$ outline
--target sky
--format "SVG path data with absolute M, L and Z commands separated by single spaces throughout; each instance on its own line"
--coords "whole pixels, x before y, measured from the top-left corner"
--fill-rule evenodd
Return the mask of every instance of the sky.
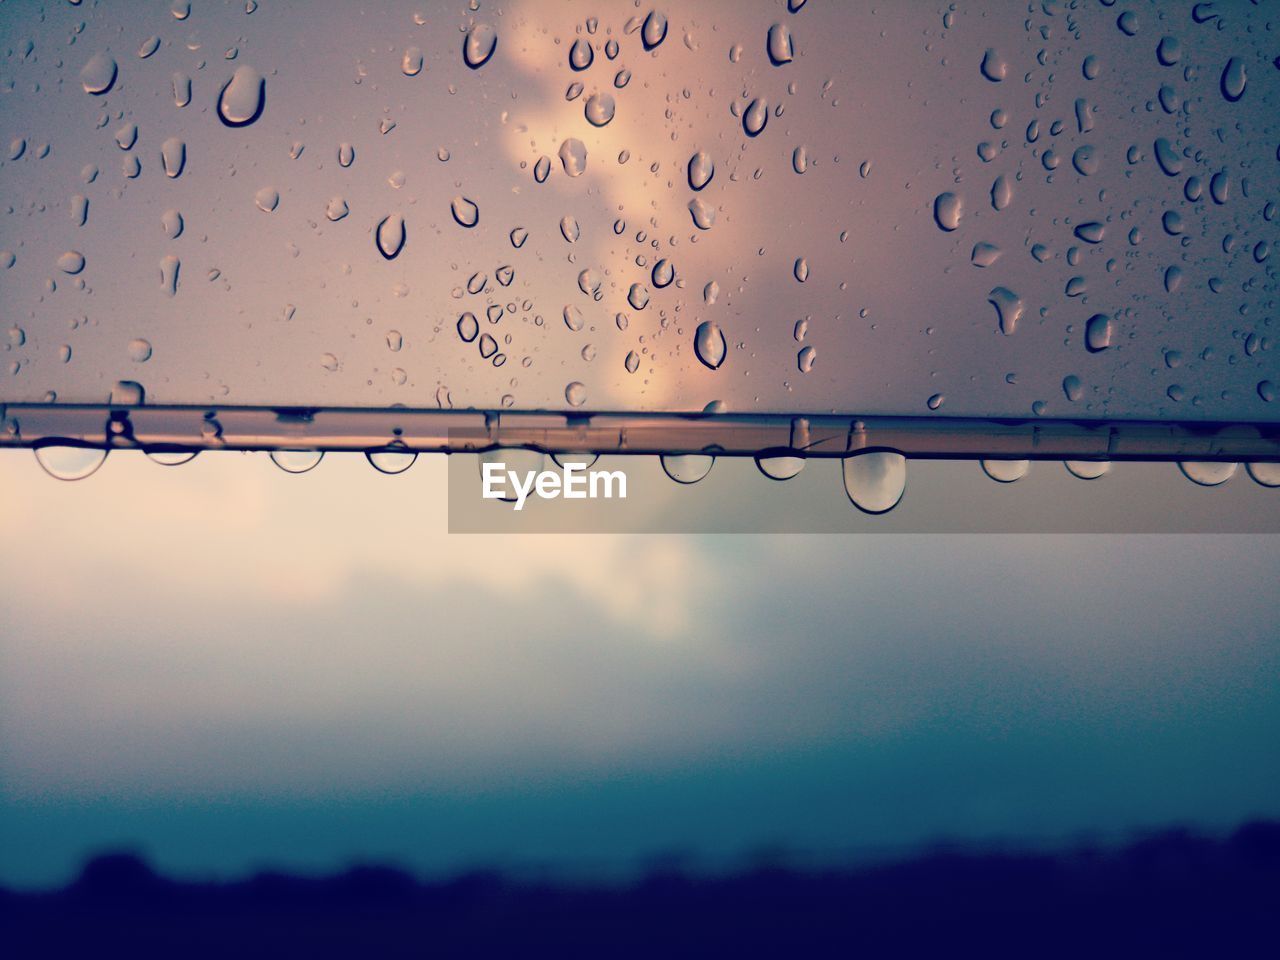
M 35 887 L 68 879 L 91 851 L 127 846 L 179 876 L 236 876 L 263 867 L 318 871 L 376 859 L 432 876 L 477 866 L 615 875 L 676 853 L 710 869 L 772 850 L 819 862 L 886 855 L 938 841 L 1045 843 L 1181 824 L 1222 831 L 1252 816 L 1280 816 L 1280 636 L 1274 587 L 1280 571 L 1274 536 L 690 535 L 448 535 L 445 457 L 423 457 L 402 476 L 379 475 L 358 455 L 331 455 L 308 475 L 286 475 L 262 455 L 206 454 L 179 468 L 116 452 L 94 476 L 72 484 L 46 477 L 28 451 L 0 454 L 4 542 L 0 558 L 0 883 Z M 729 511 L 775 489 L 749 462 L 721 461 L 697 488 L 678 488 L 654 469 L 632 471 L 633 497 L 709 490 Z M 832 472 L 827 510 L 849 510 L 831 463 Z

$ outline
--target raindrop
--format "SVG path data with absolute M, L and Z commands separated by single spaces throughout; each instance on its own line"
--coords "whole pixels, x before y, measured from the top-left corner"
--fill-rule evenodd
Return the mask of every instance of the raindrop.
M 1231 57 L 1224 67 L 1221 77 L 1220 86 L 1223 97 L 1229 102 L 1238 102 L 1245 93 L 1247 78 L 1244 62 L 1239 57 Z
M 260 189 L 255 195 L 254 201 L 256 206 L 264 212 L 273 212 L 278 206 L 280 198 L 277 190 L 268 186 Z
M 980 461 L 981 468 L 988 477 L 998 482 L 1007 484 L 1018 481 L 1028 473 L 1030 466 L 1030 460 L 1011 460 L 985 459 Z
M 1083 396 L 1083 384 L 1079 377 L 1074 375 L 1069 375 L 1063 379 L 1062 386 L 1065 395 L 1070 402 L 1078 402 Z
M 933 207 L 933 216 L 938 227 L 942 230 L 947 232 L 954 231 L 959 227 L 963 211 L 963 202 L 959 196 L 951 192 L 943 192 L 936 196 Z
M 366 451 L 365 455 L 368 461 L 375 469 L 384 474 L 393 475 L 402 473 L 409 469 L 416 461 L 418 455 L 416 451 L 411 451 L 400 441 L 395 441 L 386 447 L 376 450 Z
M 1239 464 L 1234 462 L 1208 461 L 1204 462 L 1190 461 L 1183 461 L 1178 463 L 1179 470 L 1191 481 L 1201 486 L 1209 487 L 1221 485 L 1231 479 L 1237 472 Z
M 668 21 L 664 14 L 655 10 L 650 12 L 645 18 L 641 32 L 642 43 L 646 51 L 651 51 L 663 42 L 666 36 L 668 28 Z
M 375 231 L 375 243 L 380 254 L 387 260 L 391 260 L 398 256 L 405 244 L 407 237 L 406 228 L 403 216 L 397 213 L 386 216 L 378 224 Z
M 343 197 L 335 196 L 329 200 L 325 211 L 327 219 L 333 222 L 339 221 L 345 218 L 349 213 L 349 206 Z
M 693 484 L 699 482 L 708 475 L 715 463 L 715 456 L 696 454 L 684 454 L 680 455 L 666 455 L 659 457 L 662 468 L 669 478 L 681 484 Z
M 528 231 L 522 227 L 515 227 L 510 233 L 509 238 L 513 248 L 520 249 L 524 244 L 528 237 Z
M 640 356 L 634 351 L 629 351 L 625 358 L 624 363 L 625 369 L 630 373 L 634 374 L 640 366 Z
M 1108 314 L 1098 313 L 1090 317 L 1086 324 L 1085 339 L 1085 345 L 1089 352 L 1099 352 L 1113 346 L 1114 330 L 1112 319 Z
M 547 179 L 551 170 L 551 162 L 549 157 L 542 155 L 534 165 L 534 175 L 536 183 L 544 183 Z
M 1024 312 L 1024 305 L 1022 300 L 1012 291 L 1005 287 L 997 287 L 992 289 L 988 297 L 989 302 L 995 307 L 1001 332 L 1006 335 L 1010 335 L 1015 332 L 1017 324 Z
M 1154 153 L 1159 166 L 1166 176 L 1173 177 L 1180 174 L 1183 166 L 1182 159 L 1167 138 L 1162 137 L 1155 140 L 1154 145 Z
M 763 475 L 773 480 L 784 481 L 791 479 L 800 473 L 805 465 L 805 458 L 789 455 L 760 455 L 755 458 L 756 465 Z
M 785 24 L 778 22 L 770 26 L 767 35 L 767 52 L 771 63 L 775 66 L 780 66 L 792 62 L 794 55 L 793 42 L 789 28 Z
M 980 65 L 980 71 L 985 78 L 992 82 L 1000 82 L 1004 80 L 1007 74 L 1008 68 L 1007 64 L 994 48 L 988 48 L 985 52 Z
M 695 332 L 694 345 L 695 353 L 700 361 L 708 368 L 714 370 L 720 367 L 726 357 L 727 349 L 725 338 L 719 326 L 713 321 L 703 321 L 697 328 Z
M 161 287 L 167 295 L 171 297 L 175 296 L 179 280 L 181 266 L 179 258 L 173 255 L 167 255 L 160 260 Z
M 421 48 L 415 46 L 411 46 L 404 51 L 401 67 L 405 76 L 412 77 L 417 75 L 422 71 L 424 63 L 424 56 Z
M 246 65 L 237 68 L 232 77 L 223 87 L 219 96 L 217 108 L 218 116 L 224 124 L 230 127 L 240 127 L 249 125 L 258 119 L 265 106 L 265 78 L 255 69 Z
M 627 297 L 628 301 L 634 309 L 641 310 L 645 308 L 649 301 L 649 291 L 643 284 L 637 283 L 632 283 L 629 289 Z
M 146 339 L 138 338 L 131 340 L 128 346 L 128 353 L 131 361 L 138 363 L 145 362 L 151 358 L 153 351 L 152 345 Z
M 85 268 L 85 258 L 81 252 L 72 250 L 64 253 L 57 258 L 57 267 L 63 272 L 70 275 L 75 275 L 80 273 Z
M 1103 240 L 1105 233 L 1105 224 L 1095 221 L 1090 221 L 1077 225 L 1074 230 L 1074 235 L 1084 242 L 1092 244 L 1098 244 Z
M 338 161 L 341 167 L 345 168 L 349 168 L 355 160 L 355 152 L 352 144 L 343 142 L 339 145 L 338 152 Z
M 717 208 L 700 197 L 695 197 L 688 203 L 688 208 L 695 227 L 704 231 L 711 229 L 716 222 Z
M 585 117 L 593 126 L 602 127 L 606 125 L 614 118 L 616 107 L 615 98 L 605 91 L 591 94 L 587 99 L 584 106 Z
M 573 216 L 567 215 L 561 219 L 560 226 L 561 233 L 565 240 L 570 243 L 574 243 L 580 238 L 581 232 L 578 222 Z
M 802 348 L 797 354 L 797 365 L 800 372 L 805 373 L 810 373 L 816 360 L 816 348 L 811 345 Z
M 50 444 L 36 447 L 34 451 L 37 462 L 49 475 L 57 479 L 67 481 L 81 480 L 91 475 L 100 467 L 107 457 L 108 450 L 85 446 Z
M 563 309 L 562 313 L 565 324 L 572 331 L 577 332 L 582 330 L 584 326 L 584 319 L 581 310 L 573 305 L 566 305 Z
M 94 95 L 103 95 L 110 91 L 116 81 L 118 69 L 115 59 L 106 53 L 99 53 L 92 56 L 80 71 L 80 78 L 83 89 L 88 93 Z
M 563 141 L 559 149 L 559 156 L 565 173 L 572 178 L 578 177 L 585 171 L 587 160 L 587 153 L 586 148 L 582 141 L 576 138 L 570 138 Z
M 1112 465 L 1109 461 L 1068 460 L 1063 463 L 1069 473 L 1078 478 L 1086 480 L 1096 480 L 1110 473 Z
M 324 452 L 319 450 L 283 449 L 270 451 L 269 456 L 273 463 L 282 470 L 291 474 L 300 474 L 308 472 L 318 465 L 324 456 Z
M 465 312 L 459 318 L 457 325 L 457 330 L 461 339 L 465 342 L 469 343 L 475 340 L 479 333 L 478 321 L 474 314 L 470 312 Z
M 806 282 L 809 276 L 809 267 L 806 258 L 801 257 L 796 259 L 793 265 L 793 274 L 796 280 L 801 283 Z
M 567 402 L 573 407 L 581 407 L 586 400 L 586 388 L 580 381 L 572 381 L 566 386 L 564 394 Z
M 180 72 L 175 72 L 172 76 L 172 89 L 175 105 L 180 108 L 187 106 L 191 101 L 192 93 L 192 83 L 190 77 Z
M 688 181 L 691 188 L 696 191 L 702 190 L 712 179 L 714 175 L 714 164 L 709 155 L 704 151 L 699 151 L 690 158 L 688 165 Z
M 1091 176 L 1097 173 L 1099 169 L 1099 162 L 1095 148 L 1091 145 L 1086 144 L 1077 148 L 1072 155 L 1072 165 L 1081 176 Z
M 488 359 L 496 354 L 498 349 L 496 341 L 491 335 L 486 333 L 481 335 L 478 346 L 481 358 Z
M 673 264 L 666 258 L 661 258 L 655 263 L 651 272 L 651 278 L 654 286 L 660 289 L 669 285 L 675 280 L 675 269 Z
M 763 131 L 767 123 L 769 114 L 767 102 L 762 98 L 757 98 L 752 100 L 743 114 L 742 119 L 744 131 L 749 137 L 756 137 Z
M 907 477 L 906 459 L 902 454 L 892 451 L 871 451 L 848 457 L 842 460 L 843 483 L 850 501 L 863 512 L 875 515 L 887 513 L 898 505 L 904 495 Z
M 468 198 L 458 195 L 451 202 L 451 210 L 453 218 L 460 226 L 471 228 L 478 224 L 479 216 L 478 206 Z
M 981 268 L 987 268 L 993 265 L 1001 257 L 1001 250 L 994 243 L 980 242 L 973 247 L 971 254 L 971 263 L 975 266 Z
M 990 194 L 993 208 L 998 211 L 1007 208 L 1012 199 L 1013 191 L 1012 185 L 1006 175 L 999 175 L 994 180 Z
M 175 179 L 180 176 L 185 168 L 186 156 L 186 146 L 184 141 L 174 136 L 165 140 L 161 146 L 162 165 L 166 176 L 171 179 Z
M 159 47 L 161 42 L 159 36 L 151 36 L 143 41 L 138 50 L 137 55 L 140 59 L 146 59 L 155 53 Z
M 468 30 L 464 38 L 463 47 L 463 55 L 464 63 L 471 69 L 478 69 L 487 63 L 493 55 L 496 49 L 498 38 L 495 28 L 486 23 L 474 23 Z
M 187 449 L 158 447 L 145 450 L 145 455 L 153 462 L 166 467 L 183 465 L 193 460 L 200 451 Z
M 808 155 L 806 146 L 800 145 L 795 148 L 792 155 L 792 162 L 793 170 L 798 174 L 803 174 L 807 171 L 808 165 Z
M 1251 479 L 1262 486 L 1271 488 L 1280 487 L 1280 463 L 1272 462 L 1251 462 L 1246 465 L 1246 470 Z
M 561 468 L 572 466 L 576 468 L 587 469 L 594 465 L 599 460 L 599 454 L 584 451 L 553 453 L 550 458 Z

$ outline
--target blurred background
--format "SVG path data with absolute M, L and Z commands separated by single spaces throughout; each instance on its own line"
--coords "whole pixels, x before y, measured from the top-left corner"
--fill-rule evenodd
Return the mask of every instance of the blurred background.
M 446 458 L 424 457 L 405 475 L 381 476 L 359 456 L 331 455 L 307 475 L 286 475 L 263 455 L 205 454 L 183 467 L 164 468 L 137 454 L 115 454 L 87 481 L 63 484 L 45 475 L 28 451 L 0 454 L 0 584 L 0 885 L 30 889 L 68 882 L 93 852 L 130 848 L 171 876 L 237 878 L 264 867 L 313 873 L 376 860 L 435 877 L 478 866 L 570 877 L 627 878 L 658 859 L 712 872 L 767 858 L 806 865 L 895 859 L 944 839 L 981 846 L 1056 847 L 1086 838 L 1109 843 L 1176 824 L 1221 835 L 1248 819 L 1280 817 L 1280 630 L 1275 589 L 1280 571 L 1274 536 L 920 536 L 446 535 Z M 631 471 L 635 503 L 704 491 L 727 513 L 787 501 L 792 488 L 763 479 L 749 462 L 721 461 L 697 488 L 679 488 L 648 463 Z M 827 509 L 850 511 L 832 462 Z M 993 513 L 1005 492 L 1049 474 L 1038 468 L 1012 489 L 987 481 Z M 1106 497 L 1111 476 L 1084 486 Z M 1169 483 L 1192 487 L 1168 465 Z

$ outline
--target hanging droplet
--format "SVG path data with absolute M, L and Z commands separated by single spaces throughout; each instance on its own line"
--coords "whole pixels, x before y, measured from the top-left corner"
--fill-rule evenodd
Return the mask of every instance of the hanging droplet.
M 1013 483 L 1024 477 L 1030 469 L 1030 460 L 1007 460 L 985 459 L 980 461 L 982 470 L 992 479 L 1001 483 Z
M 1234 462 L 1212 461 L 1199 462 L 1195 461 L 1183 461 L 1178 463 L 1179 470 L 1191 481 L 1201 486 L 1210 487 L 1221 485 L 1231 479 L 1237 472 L 1239 464 Z
M 805 458 L 791 455 L 762 455 L 755 458 L 756 465 L 763 475 L 773 480 L 782 481 L 788 480 L 799 474 L 805 466 Z
M 682 484 L 693 484 L 698 482 L 708 475 L 715 463 L 715 456 L 696 454 L 684 454 L 680 455 L 664 455 L 659 458 L 663 471 L 673 480 Z
M 1280 486 L 1280 463 L 1274 462 L 1252 462 L 1245 465 L 1248 475 L 1257 483 L 1265 487 L 1275 488 Z
M 201 451 L 186 449 L 161 447 L 159 448 L 150 448 L 145 451 L 147 458 L 160 465 L 169 467 L 182 465 L 191 462 Z
M 285 472 L 292 474 L 301 474 L 310 471 L 320 463 L 324 456 L 324 452 L 318 450 L 284 449 L 270 451 L 270 458 L 275 465 Z
M 904 495 L 907 477 L 906 458 L 900 453 L 892 451 L 871 451 L 844 458 L 842 462 L 843 481 L 846 493 L 853 504 L 864 512 L 876 515 L 886 513 L 896 507 Z
M 394 441 L 385 447 L 377 450 L 366 451 L 365 455 L 369 463 L 381 473 L 392 475 L 403 473 L 415 463 L 418 455 L 416 451 L 408 450 L 403 441 Z
M 108 454 L 107 450 L 88 446 L 49 444 L 36 447 L 34 451 L 38 464 L 51 476 L 59 480 L 72 481 L 83 479 L 91 475 L 102 465 Z
M 1110 473 L 1113 465 L 1108 461 L 1068 460 L 1063 463 L 1068 472 L 1078 478 L 1086 480 L 1096 480 Z

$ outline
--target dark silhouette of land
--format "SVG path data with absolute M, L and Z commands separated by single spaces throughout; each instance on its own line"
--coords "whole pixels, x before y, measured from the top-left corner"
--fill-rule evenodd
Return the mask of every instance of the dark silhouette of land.
M 691 956 L 1175 956 L 1280 956 L 1280 821 L 1244 825 L 1225 840 L 1171 830 L 1115 850 L 1079 848 L 1057 854 L 936 851 L 893 864 L 820 871 L 763 867 L 732 876 L 698 877 L 659 868 L 629 886 L 517 881 L 495 873 L 474 873 L 428 884 L 394 868 L 364 867 L 321 879 L 267 873 L 228 883 L 189 883 L 162 878 L 134 855 L 114 854 L 93 859 L 69 887 L 47 892 L 0 891 L 0 953 L 7 957 L 172 957 Z

